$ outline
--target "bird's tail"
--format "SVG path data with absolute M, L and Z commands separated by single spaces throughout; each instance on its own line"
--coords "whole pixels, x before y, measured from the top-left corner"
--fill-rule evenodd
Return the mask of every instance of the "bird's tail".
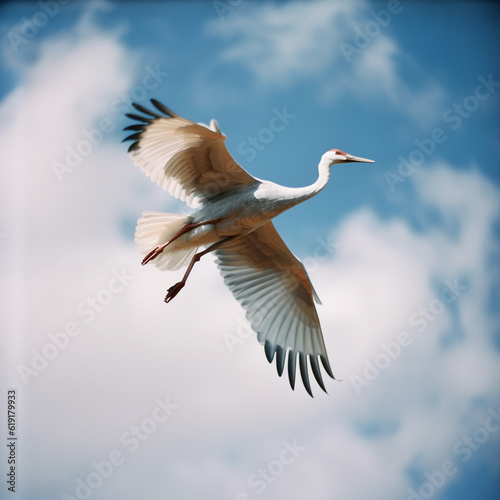
M 160 212 L 144 211 L 136 226 L 135 237 L 135 241 L 141 253 L 147 254 L 157 246 L 164 244 L 171 240 L 185 225 L 189 223 L 189 216 Z M 196 247 L 186 247 L 179 244 L 179 240 L 174 240 L 171 244 L 165 247 L 164 251 L 151 261 L 161 270 L 174 270 L 186 265 L 195 253 L 197 249 Z

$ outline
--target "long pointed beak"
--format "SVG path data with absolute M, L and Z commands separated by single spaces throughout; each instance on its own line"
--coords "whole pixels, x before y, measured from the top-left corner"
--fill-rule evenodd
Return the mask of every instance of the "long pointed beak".
M 355 156 L 348 154 L 345 155 L 346 159 L 345 162 L 357 162 L 374 163 L 375 161 L 373 160 Z

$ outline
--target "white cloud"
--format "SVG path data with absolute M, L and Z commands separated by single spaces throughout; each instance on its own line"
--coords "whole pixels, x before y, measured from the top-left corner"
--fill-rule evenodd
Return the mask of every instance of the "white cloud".
M 335 89 L 330 84 L 330 92 L 337 93 L 350 90 L 368 101 L 380 96 L 388 100 L 391 105 L 413 117 L 420 125 L 430 127 L 440 116 L 445 96 L 444 90 L 428 78 L 424 78 L 421 71 L 414 67 L 408 54 L 403 54 L 394 39 L 383 33 L 373 39 L 368 47 L 352 58 L 352 73 L 347 70 L 342 80 L 344 84 Z M 412 82 L 402 75 L 407 66 L 413 66 Z
M 302 2 L 288 2 L 280 5 L 267 3 L 235 14 L 226 22 L 214 21 L 209 24 L 209 32 L 230 41 L 230 46 L 222 52 L 221 57 L 224 61 L 245 63 L 261 83 L 282 86 L 288 85 L 296 78 L 314 77 L 322 73 L 331 61 L 333 49 L 341 42 L 340 32 L 333 27 L 341 20 L 352 16 L 362 2 L 330 2 L 322 0 L 313 4 Z
M 24 202 L 27 207 L 34 201 L 38 202 L 35 209 L 24 214 L 25 231 L 35 241 L 50 240 L 55 244 L 60 240 L 65 240 L 72 231 L 81 232 L 80 222 L 82 211 L 76 211 L 59 219 L 54 212 L 54 207 L 63 205 L 75 196 L 75 178 L 88 179 L 89 172 L 98 162 L 97 150 L 106 151 L 109 136 L 104 133 L 94 137 L 95 145 L 91 144 L 86 134 L 95 129 L 104 116 L 110 116 L 110 107 L 113 100 L 131 84 L 133 65 L 127 68 L 130 58 L 117 40 L 116 35 L 76 29 L 76 33 L 41 42 L 39 57 L 33 65 L 27 68 L 23 76 L 23 84 L 12 91 L 3 101 L 0 111 L 0 126 L 6 131 L 0 140 L 2 149 L 9 167 L 2 172 L 3 184 L 11 187 L 3 201 L 5 208 L 11 210 Z M 100 194 L 106 196 L 103 186 L 112 182 L 112 171 L 109 165 L 101 168 L 101 179 L 92 176 L 91 183 L 87 185 L 88 195 L 96 201 Z M 55 171 L 55 162 L 71 166 L 67 159 L 69 148 L 75 151 L 85 142 L 88 146 L 84 147 L 80 163 L 74 166 L 74 172 L 63 171 L 60 182 Z M 86 208 L 94 211 L 96 218 L 101 209 L 97 203 Z M 117 116 L 113 116 L 111 127 L 117 128 Z M 22 194 L 15 191 L 18 184 L 22 184 Z M 15 227 L 8 227 L 7 232 L 16 233 Z M 46 221 L 42 226 L 34 218 Z
M 378 22 L 372 11 L 368 12 L 369 5 L 362 0 L 350 2 L 331 2 L 324 0 L 310 2 L 296 1 L 279 4 L 266 4 L 239 9 L 226 19 L 208 23 L 208 32 L 226 41 L 228 46 L 220 52 L 220 63 L 240 64 L 247 68 L 259 83 L 269 88 L 285 88 L 305 82 L 319 85 L 318 98 L 327 103 L 343 95 L 351 93 L 363 99 L 371 99 L 380 96 L 388 100 L 391 105 L 412 116 L 422 125 L 427 126 L 437 118 L 437 112 L 444 97 L 444 92 L 437 84 L 423 80 L 420 90 L 413 80 L 411 87 L 402 75 L 405 64 L 415 66 L 408 54 L 402 54 L 396 42 L 385 30 L 405 8 L 400 4 L 400 11 L 391 15 L 385 10 L 387 17 Z M 417 81 L 423 79 L 422 72 L 413 68 L 413 78 Z
M 341 369 L 349 385 L 351 375 L 363 376 L 367 360 L 372 363 L 383 350 L 381 343 L 395 342 L 401 330 L 409 333 L 412 343 L 401 349 L 401 354 L 369 385 L 361 387 L 359 399 L 350 402 L 348 411 L 353 422 L 397 422 L 396 431 L 387 437 L 384 444 L 392 449 L 393 467 L 408 465 L 418 458 L 425 470 L 435 470 L 446 458 L 460 463 L 452 448 L 456 441 L 482 423 L 486 416 L 484 407 L 477 408 L 477 400 L 493 407 L 498 402 L 495 382 L 498 369 L 499 353 L 493 343 L 494 325 L 484 306 L 494 283 L 489 267 L 494 238 L 492 228 L 498 216 L 499 194 L 497 189 L 476 171 L 456 171 L 442 164 L 416 175 L 415 182 L 421 210 L 436 210 L 442 222 L 422 233 L 413 231 L 404 220 L 384 222 L 369 211 L 360 211 L 345 221 L 335 237 L 340 243 L 336 259 L 318 275 L 317 288 L 325 303 L 334 304 L 327 317 L 328 331 L 344 331 L 333 351 L 342 350 Z M 444 280 L 466 287 L 450 305 L 436 303 L 446 285 Z M 453 332 L 461 332 L 450 345 L 443 342 Z M 447 231 L 447 226 L 453 215 L 454 231 Z M 410 317 L 421 319 L 431 315 L 419 325 Z M 336 277 L 331 285 L 329 276 Z M 473 414 L 472 424 L 467 418 Z
M 334 261 L 322 263 L 312 277 L 325 305 L 319 309 L 334 370 L 345 381 L 329 384 L 330 397 L 319 394 L 313 402 L 299 386 L 293 393 L 265 359 L 261 347 L 252 336 L 230 353 L 223 342 L 222 333 L 235 331 L 242 311 L 226 291 L 211 259 L 198 264 L 187 288 L 168 306 L 161 301 L 166 289 L 178 276 L 139 267 L 136 249 L 117 245 L 93 249 L 93 258 L 86 262 L 78 251 L 61 257 L 44 270 L 31 267 L 33 290 L 39 294 L 46 283 L 58 277 L 59 287 L 29 307 L 34 318 L 28 347 L 41 348 L 48 334 L 72 318 L 82 323 L 83 332 L 27 389 L 37 423 L 28 451 L 30 457 L 40 457 L 46 448 L 45 436 L 58 436 L 55 452 L 38 465 L 33 477 L 41 479 L 57 467 L 62 477 L 60 492 L 72 493 L 75 477 L 84 477 L 92 471 L 92 461 L 104 460 L 114 449 L 123 453 L 126 461 L 109 480 L 109 491 L 144 492 L 133 477 L 149 477 L 146 493 L 152 498 L 161 498 L 166 490 L 179 496 L 235 497 L 238 492 L 255 493 L 247 478 L 274 459 L 284 439 L 295 440 L 307 449 L 264 492 L 270 498 L 307 490 L 316 498 L 358 498 L 368 495 L 375 499 L 403 495 L 410 484 L 404 470 L 417 459 L 425 470 L 432 470 L 453 455 L 452 448 L 455 441 L 481 423 L 481 410 L 474 410 L 474 401 L 494 402 L 498 354 L 488 343 L 489 331 L 480 331 L 462 321 L 467 337 L 443 353 L 440 341 L 450 328 L 452 311 L 447 308 L 422 334 L 409 327 L 408 316 L 438 296 L 431 282 L 442 272 L 451 278 L 468 271 L 471 261 L 485 269 L 486 261 L 481 249 L 489 242 L 486 232 L 466 261 L 453 259 L 465 250 L 468 242 L 451 244 L 445 254 L 437 233 L 417 233 L 403 220 L 385 222 L 366 209 L 347 218 L 334 237 L 341 243 Z M 414 340 L 388 368 L 357 396 L 350 382 L 351 374 L 362 374 L 364 359 L 373 359 L 380 351 L 380 342 L 391 342 L 402 329 L 409 329 Z M 87 325 L 75 313 L 76 305 L 104 287 L 113 268 L 126 268 L 135 279 L 93 322 Z M 119 439 L 123 432 L 149 416 L 155 399 L 166 396 L 179 405 L 178 411 L 132 454 Z M 457 300 L 458 311 L 477 300 L 474 272 L 468 289 Z M 367 440 L 363 427 L 395 423 L 393 430 Z M 497 194 L 486 181 L 476 178 L 478 190 L 492 195 L 482 198 L 481 206 L 490 206 Z M 454 182 L 461 176 L 443 165 L 427 175 L 429 182 L 443 174 Z M 466 234 L 477 220 L 460 217 L 460 234 Z M 66 275 L 74 260 L 79 263 L 72 275 Z M 187 479 L 195 474 L 201 481 L 194 484 Z M 428 195 L 428 206 L 439 200 Z M 303 477 L 314 477 L 316 481 L 304 483 Z M 356 480 L 360 470 L 364 470 L 362 482 Z M 466 418 L 472 411 L 474 416 L 472 425 Z M 457 265 L 445 265 L 448 256 Z M 475 310 L 479 319 L 485 313 Z

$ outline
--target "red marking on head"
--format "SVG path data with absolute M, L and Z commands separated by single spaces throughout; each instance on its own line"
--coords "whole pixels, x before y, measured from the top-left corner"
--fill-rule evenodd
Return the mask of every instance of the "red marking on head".
M 330 151 L 337 155 L 341 155 L 345 156 L 346 154 L 345 152 L 339 149 L 332 149 L 328 150 Z

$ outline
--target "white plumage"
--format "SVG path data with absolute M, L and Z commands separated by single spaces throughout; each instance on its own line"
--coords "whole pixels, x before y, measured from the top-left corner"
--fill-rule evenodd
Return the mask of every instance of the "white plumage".
M 289 188 L 254 178 L 230 156 L 216 121 L 212 120 L 209 127 L 189 121 L 175 114 L 153 98 L 154 112 L 139 105 L 133 106 L 144 115 L 127 114 L 138 123 L 125 128 L 134 132 L 124 140 L 133 140 L 129 150 L 134 161 L 148 177 L 169 193 L 197 210 L 190 216 L 145 211 L 137 224 L 136 241 L 140 251 L 146 255 L 142 264 L 152 261 L 160 270 L 175 269 L 188 265 L 184 278 L 168 290 L 165 302 L 172 300 L 183 287 L 195 263 L 205 254 L 213 251 L 225 283 L 246 311 L 246 316 L 264 347 L 269 363 L 276 357 L 277 373 L 282 376 L 287 358 L 290 384 L 294 389 L 297 358 L 305 389 L 312 396 L 308 372 L 308 365 L 320 387 L 326 391 L 321 374 L 319 360 L 330 377 L 334 378 L 329 362 L 314 301 L 320 303 L 303 265 L 291 252 L 278 234 L 271 221 L 275 216 L 318 193 L 328 183 L 330 168 L 334 163 L 369 162 L 373 160 L 356 157 L 335 149 L 324 154 L 320 160 L 318 181 L 304 188 Z

